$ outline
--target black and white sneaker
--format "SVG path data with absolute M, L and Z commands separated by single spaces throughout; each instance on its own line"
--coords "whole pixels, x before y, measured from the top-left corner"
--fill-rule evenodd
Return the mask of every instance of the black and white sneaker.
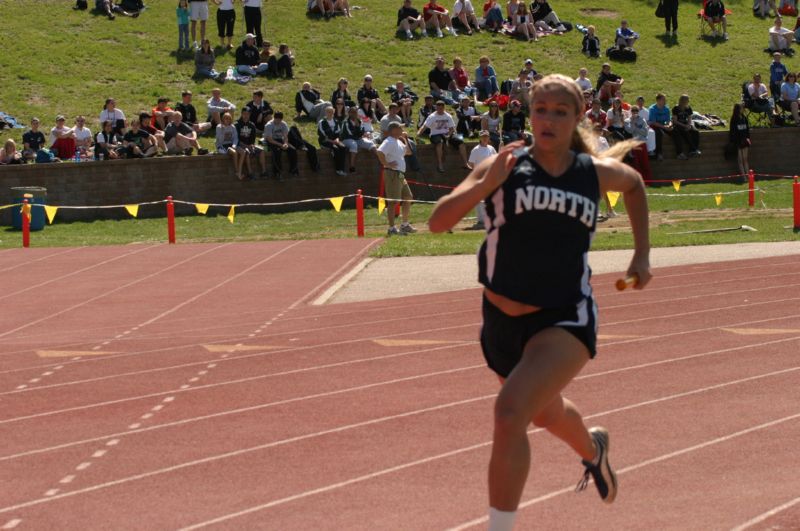
M 606 503 L 611 503 L 615 500 L 617 493 L 617 479 L 608 461 L 609 443 L 609 437 L 608 432 L 605 428 L 599 427 L 594 427 L 588 430 L 595 443 L 598 452 L 596 458 L 592 461 L 581 460 L 586 469 L 583 477 L 576 486 L 576 492 L 583 491 L 589 483 L 590 475 L 594 480 L 595 485 L 602 500 Z

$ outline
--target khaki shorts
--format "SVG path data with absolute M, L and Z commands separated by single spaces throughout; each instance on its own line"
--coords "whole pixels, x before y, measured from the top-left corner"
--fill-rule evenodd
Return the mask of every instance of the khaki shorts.
M 409 200 L 413 198 L 411 191 L 406 181 L 404 174 L 398 171 L 386 168 L 384 171 L 385 193 L 387 200 L 394 201 L 402 199 L 405 200 Z
M 208 4 L 207 2 L 189 2 L 190 12 L 190 19 L 194 21 L 203 21 L 207 20 L 209 15 Z

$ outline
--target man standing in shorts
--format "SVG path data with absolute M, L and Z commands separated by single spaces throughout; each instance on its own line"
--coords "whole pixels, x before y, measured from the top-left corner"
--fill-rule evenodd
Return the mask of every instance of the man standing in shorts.
M 388 125 L 388 136 L 381 144 L 376 153 L 384 170 L 385 192 L 387 203 L 387 214 L 389 226 L 388 235 L 405 235 L 418 231 L 410 225 L 408 220 L 413 197 L 404 175 L 406 170 L 405 157 L 412 152 L 403 139 L 403 128 L 401 124 L 394 122 Z M 395 212 L 394 205 L 397 200 L 402 200 L 401 212 L 402 222 L 399 229 L 395 226 Z
M 189 0 L 190 16 L 191 23 L 190 28 L 195 51 L 199 49 L 198 41 L 196 38 L 196 27 L 197 21 L 200 21 L 200 43 L 205 39 L 206 23 L 209 13 L 208 0 Z

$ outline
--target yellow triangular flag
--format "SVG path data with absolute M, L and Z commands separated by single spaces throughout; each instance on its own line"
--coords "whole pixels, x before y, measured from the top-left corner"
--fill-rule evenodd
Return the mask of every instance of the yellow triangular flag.
M 209 206 L 208 204 L 196 203 L 195 205 L 196 209 L 199 214 L 204 215 L 207 213 Z
M 231 205 L 231 207 L 227 217 L 230 222 L 230 223 L 234 223 L 235 213 L 235 205 Z
M 378 201 L 378 212 L 381 216 L 383 212 L 386 208 L 386 202 L 383 198 L 379 198 Z
M 344 197 L 335 197 L 329 199 L 333 206 L 336 211 L 336 212 L 340 212 Z
M 717 206 L 720 206 L 722 202 L 723 198 L 722 194 L 716 194 L 715 197 L 715 201 Z
M 55 216 L 58 209 L 58 207 L 45 205 L 44 207 L 46 215 L 48 220 L 48 224 L 52 224 L 53 221 Z
M 620 194 L 619 192 L 607 192 L 607 197 L 610 205 L 613 209 L 615 207 L 618 201 Z
M 679 180 L 674 180 L 673 179 L 672 184 L 676 192 L 679 192 L 681 185 L 681 181 Z
M 125 206 L 126 211 L 133 217 L 136 218 L 138 214 L 139 205 L 137 204 L 130 204 Z

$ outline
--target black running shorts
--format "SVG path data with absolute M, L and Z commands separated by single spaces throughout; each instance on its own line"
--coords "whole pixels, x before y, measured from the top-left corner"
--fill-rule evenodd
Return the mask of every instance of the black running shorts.
M 536 312 L 515 317 L 505 314 L 484 297 L 483 302 L 483 323 L 480 339 L 483 352 L 489 368 L 505 379 L 521 359 L 525 346 L 534 335 L 544 329 L 552 327 L 562 328 L 574 336 L 586 346 L 592 359 L 596 354 L 596 305 L 591 297 L 585 298 L 576 305 L 557 309 L 543 309 Z

